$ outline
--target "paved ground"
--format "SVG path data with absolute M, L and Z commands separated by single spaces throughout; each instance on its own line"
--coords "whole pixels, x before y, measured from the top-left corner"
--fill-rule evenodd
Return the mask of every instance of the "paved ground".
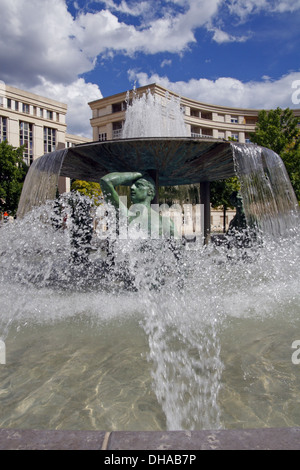
M 300 428 L 286 428 L 268 429 L 205 431 L 137 432 L 126 431 L 122 432 L 118 431 L 111 432 L 97 431 L 29 430 L 0 429 L 0 450 L 130 450 L 158 450 L 164 452 L 175 450 L 300 450 Z

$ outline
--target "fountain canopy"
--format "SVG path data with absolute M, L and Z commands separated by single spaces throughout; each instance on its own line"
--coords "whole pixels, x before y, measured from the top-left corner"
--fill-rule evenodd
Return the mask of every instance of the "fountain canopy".
M 205 139 L 161 137 L 153 138 L 134 138 L 82 144 L 68 149 L 63 159 L 60 171 L 60 176 L 89 181 L 98 181 L 106 174 L 111 172 L 136 171 L 142 172 L 155 169 L 158 173 L 158 186 L 165 186 L 181 185 L 225 179 L 235 175 L 232 149 L 230 143 L 214 139 Z

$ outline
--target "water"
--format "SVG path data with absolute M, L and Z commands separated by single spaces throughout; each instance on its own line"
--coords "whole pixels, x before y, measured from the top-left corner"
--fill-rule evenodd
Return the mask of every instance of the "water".
M 150 91 L 140 96 L 134 95 L 132 102 L 128 106 L 126 111 L 124 127 L 122 133 L 122 138 L 151 137 L 188 137 L 188 132 L 184 120 L 184 115 L 180 105 L 180 99 L 168 94 L 168 92 L 165 96 L 153 95 Z
M 193 245 L 191 249 L 182 248 L 175 256 L 168 243 L 125 240 L 104 240 L 97 237 L 98 229 L 91 235 L 87 199 L 77 200 L 78 213 L 75 218 L 85 222 L 78 227 L 74 223 L 74 212 L 67 194 L 58 201 L 39 204 L 46 199 L 37 192 L 31 191 L 39 206 L 16 221 L 0 228 L 0 340 L 6 345 L 6 364 L 0 365 L 0 428 L 135 430 L 214 429 L 300 426 L 299 390 L 300 384 L 299 364 L 293 360 L 293 343 L 300 338 L 300 306 L 299 271 L 300 256 L 299 221 L 293 193 L 280 159 L 263 149 L 232 144 L 236 168 L 241 181 L 244 204 L 249 223 L 257 228 L 260 236 L 241 247 L 231 239 L 221 244 Z M 54 154 L 50 171 L 45 170 L 42 184 L 49 182 L 49 198 L 56 184 L 61 154 Z M 176 136 L 182 133 L 172 119 L 171 127 L 162 121 L 152 134 L 159 137 L 169 131 Z M 131 115 L 131 131 L 140 138 L 143 132 Z M 148 108 L 149 95 L 136 102 L 142 109 Z M 38 172 L 32 184 L 41 187 Z M 20 211 L 28 203 L 21 200 Z M 137 112 L 139 124 L 145 122 Z M 160 115 L 167 113 L 158 106 Z
M 281 158 L 272 150 L 255 145 L 237 144 L 232 144 L 234 161 L 237 175 L 241 184 L 241 191 L 243 198 L 243 203 L 248 224 L 259 228 L 265 235 L 269 234 L 273 237 L 285 234 L 287 230 L 299 223 L 299 206 L 285 167 Z
M 0 367 L 1 389 L 0 427 L 14 428 L 135 430 L 200 429 L 300 426 L 298 365 L 292 362 L 292 343 L 299 338 L 300 326 L 299 264 L 300 260 L 299 230 L 294 228 L 284 235 L 242 250 L 232 246 L 199 245 L 196 251 L 184 249 L 177 262 L 167 245 L 161 244 L 160 249 L 144 246 L 142 251 L 132 242 L 115 244 L 115 262 L 105 274 L 101 268 L 106 257 L 100 239 L 93 238 L 89 261 L 79 265 L 69 262 L 72 258 L 71 225 L 58 230 L 52 204 L 48 203 L 13 224 L 1 226 L 0 285 L 0 339 L 6 343 L 6 364 Z

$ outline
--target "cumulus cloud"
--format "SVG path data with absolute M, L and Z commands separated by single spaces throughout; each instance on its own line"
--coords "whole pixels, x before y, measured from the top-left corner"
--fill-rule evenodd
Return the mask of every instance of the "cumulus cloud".
M 79 2 L 73 2 L 75 10 L 73 17 L 68 9 L 66 0 L 0 0 L 0 78 L 9 84 L 60 100 L 68 103 L 68 123 L 70 132 L 82 134 L 90 131 L 89 123 L 90 111 L 87 102 L 101 97 L 101 92 L 98 85 L 87 83 L 81 78 L 83 74 L 93 70 L 99 58 L 112 58 L 116 53 L 134 57 L 136 53 L 155 54 L 167 52 L 181 55 L 196 42 L 196 30 L 200 28 L 211 33 L 212 40 L 218 44 L 247 41 L 248 37 L 227 33 L 225 25 L 218 22 L 221 7 L 228 6 L 230 14 L 236 15 L 241 19 L 262 10 L 277 12 L 293 12 L 300 8 L 300 0 L 226 0 L 170 0 L 163 2 L 155 0 L 143 1 L 134 0 L 126 1 L 109 0 L 88 2 L 84 8 Z M 216 97 L 221 98 L 225 88 L 224 99 L 236 101 L 238 97 L 248 99 L 251 83 L 245 84 L 231 78 L 221 78 L 215 81 L 208 80 L 170 83 L 167 78 L 157 77 L 160 82 L 164 81 L 166 87 L 187 90 L 184 95 L 189 96 L 189 92 L 209 97 L 208 101 L 214 102 Z M 230 98 L 228 90 L 234 90 L 234 97 Z M 89 9 L 89 5 L 98 6 L 98 10 Z M 163 60 L 161 67 L 169 63 Z M 101 84 L 101 70 L 98 79 Z
M 32 87 L 30 91 L 37 94 L 45 95 L 45 90 L 47 97 L 68 104 L 67 121 L 67 132 L 88 137 L 92 137 L 92 129 L 90 125 L 91 111 L 88 102 L 102 98 L 102 95 L 97 85 L 90 83 L 86 83 L 84 79 L 80 78 L 67 85 L 59 83 L 54 84 L 44 78 L 41 78 L 41 83 L 34 87 Z
M 93 60 L 82 51 L 75 35 L 73 18 L 67 10 L 65 2 L 61 0 L 32 0 L 28 1 L 20 0 L 1 0 L 0 27 L 0 52 L 1 78 L 12 84 L 16 82 L 25 86 L 38 84 L 41 76 L 46 77 L 53 82 L 67 83 L 72 81 L 81 73 L 89 71 L 93 68 Z
M 221 77 L 215 80 L 202 79 L 192 79 L 187 82 L 182 81 L 172 82 L 166 77 L 161 77 L 157 74 L 149 75 L 143 72 L 137 72 L 134 70 L 129 70 L 128 74 L 131 81 L 136 81 L 141 86 L 145 86 L 152 83 L 157 83 L 173 91 L 182 96 L 188 97 L 206 103 L 235 107 L 261 109 L 270 109 L 278 107 L 289 108 L 298 107 L 292 102 L 293 88 L 293 83 L 300 79 L 300 72 L 293 72 L 286 75 L 277 80 L 251 81 L 245 83 L 239 80 L 229 77 Z

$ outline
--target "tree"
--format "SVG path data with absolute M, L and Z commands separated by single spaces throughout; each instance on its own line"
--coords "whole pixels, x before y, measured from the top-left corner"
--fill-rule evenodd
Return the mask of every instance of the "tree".
M 5 141 L 0 144 L 0 211 L 6 211 L 13 215 L 16 213 L 25 177 L 29 167 L 26 164 L 23 159 L 23 147 L 15 148 Z
M 287 149 L 298 147 L 300 144 L 300 135 L 298 125 L 298 119 L 288 107 L 284 110 L 278 107 L 274 110 L 267 111 L 263 110 L 259 112 L 257 124 L 255 133 L 251 133 L 250 137 L 252 142 L 271 149 L 279 155 L 281 156 Z
M 300 202 L 300 130 L 298 126 L 298 119 L 289 108 L 284 110 L 277 108 L 277 109 L 268 111 L 262 110 L 259 114 L 255 133 L 251 135 L 251 141 L 260 145 L 271 149 L 277 153 L 282 159 L 286 167 L 292 185 L 297 197 Z
M 101 202 L 102 190 L 101 192 L 100 184 L 95 182 L 88 182 L 81 180 L 74 180 L 71 185 L 71 190 L 74 191 L 78 191 L 79 193 L 92 199 L 95 205 L 99 205 Z
M 220 180 L 211 182 L 210 187 L 210 193 L 211 203 L 213 208 L 217 208 L 222 207 L 223 209 L 223 230 L 225 234 L 226 228 L 226 212 L 228 208 L 233 208 L 232 204 L 231 199 L 232 194 L 240 189 L 240 185 L 239 181 L 237 177 L 233 177 L 226 180 Z

